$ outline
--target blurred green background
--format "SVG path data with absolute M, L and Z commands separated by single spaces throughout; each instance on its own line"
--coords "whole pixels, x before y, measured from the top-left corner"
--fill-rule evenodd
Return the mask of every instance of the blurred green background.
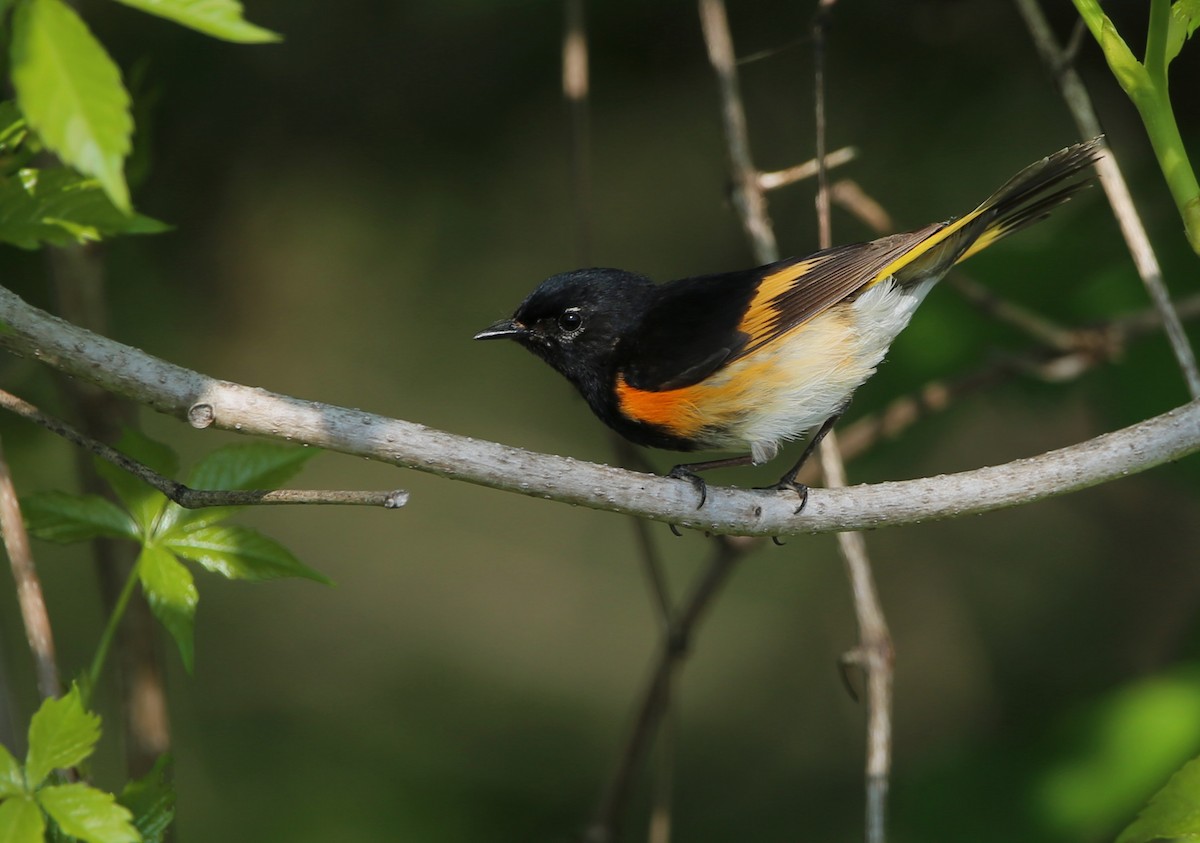
M 516 347 L 470 343 L 472 333 L 509 312 L 539 279 L 578 264 L 568 121 L 558 88 L 562 5 L 548 0 L 306 3 L 250 0 L 248 17 L 287 36 L 280 46 L 224 45 L 112 3 L 83 2 L 80 10 L 126 70 L 137 67 L 151 171 L 134 196 L 140 210 L 178 226 L 165 236 L 119 240 L 106 248 L 113 337 L 211 375 L 583 460 L 612 460 L 609 436 L 563 380 Z M 166 652 L 178 766 L 181 841 L 572 840 L 585 825 L 615 762 L 659 635 L 630 524 L 623 519 L 326 454 L 302 474 L 303 487 L 411 489 L 411 504 L 400 512 L 274 509 L 245 516 L 338 583 L 248 586 L 201 575 L 195 676 Z M 1175 767 L 1200 751 L 1198 459 L 1065 498 L 981 517 L 879 532 L 868 537 L 897 652 L 892 830 L 896 841 L 1097 841 L 1111 839 Z M 675 821 L 679 841 L 860 839 L 864 712 L 844 691 L 834 664 L 856 640 L 853 612 L 831 536 L 762 545 L 739 569 L 700 632 L 678 689 Z M 861 0 L 836 7 L 829 46 L 829 143 L 860 149 L 838 176 L 855 179 L 907 228 L 967 211 L 1022 166 L 1076 139 L 1074 128 L 1012 5 L 985 0 Z M 592 63 L 590 261 L 668 278 L 747 266 L 752 262 L 730 204 L 716 93 L 693 4 L 613 2 L 588 9 Z M 850 465 L 852 481 L 871 482 L 971 469 L 1067 445 L 1184 403 L 1188 395 L 1162 337 L 1153 335 L 1110 364 L 1063 385 L 1020 380 L 972 396 Z M 1146 307 L 1147 301 L 1099 189 L 968 265 L 973 278 L 1070 326 Z M 775 170 L 812 157 L 810 5 L 765 0 L 729 8 L 738 54 L 772 53 L 740 69 L 757 164 Z M 1030 341 L 980 314 L 948 288 L 935 292 L 851 409 L 851 419 L 934 380 L 969 373 Z M 1200 275 L 1135 114 L 1087 38 L 1079 60 L 1177 297 L 1200 293 Z M 66 673 L 86 665 L 101 619 L 85 552 L 36 547 Z M 74 486 L 70 447 L 7 416 L 0 424 L 21 491 Z M 27 651 L 6 576 L 0 621 L 11 705 L 5 741 L 34 705 Z M 811 183 L 771 195 L 771 211 L 785 255 L 816 248 Z M 1184 134 L 1200 161 L 1200 44 L 1189 44 L 1171 71 Z M 678 592 L 709 552 L 702 537 L 651 529 Z M 49 307 L 43 255 L 6 251 L 0 261 L 7 285 Z M 143 411 L 144 427 L 193 459 L 233 435 L 205 433 Z M 3 360 L 8 388 L 55 408 L 54 385 L 34 362 Z M 1131 45 L 1144 44 L 1143 3 L 1114 10 Z M 643 839 L 649 776 L 642 776 L 624 839 Z M 835 211 L 835 242 L 871 237 L 860 222 Z M 776 478 L 780 464 L 717 477 L 742 486 Z M 101 776 L 119 785 L 119 752 L 112 744 Z M 1069 3 L 1050 10 L 1060 34 L 1074 23 Z M 100 696 L 113 731 L 112 685 Z

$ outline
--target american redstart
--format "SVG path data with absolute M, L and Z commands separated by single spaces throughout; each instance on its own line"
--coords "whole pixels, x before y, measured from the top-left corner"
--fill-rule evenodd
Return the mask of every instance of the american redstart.
M 706 489 L 696 470 L 769 461 L 783 444 L 820 425 L 797 464 L 772 488 L 795 490 L 805 504 L 808 489 L 795 480 L 800 468 L 845 409 L 854 391 L 874 373 L 890 346 L 931 288 L 950 268 L 1014 232 L 1040 220 L 1092 180 L 1071 178 L 1099 158 L 1102 136 L 1055 153 L 1021 171 L 972 212 L 956 220 L 749 269 L 655 284 L 641 275 L 617 269 L 589 268 L 558 274 L 540 283 L 511 316 L 474 335 L 475 340 L 513 338 L 571 381 L 601 420 L 635 444 L 678 450 L 750 450 L 742 456 L 677 466 L 669 474 L 695 483 L 703 506 Z

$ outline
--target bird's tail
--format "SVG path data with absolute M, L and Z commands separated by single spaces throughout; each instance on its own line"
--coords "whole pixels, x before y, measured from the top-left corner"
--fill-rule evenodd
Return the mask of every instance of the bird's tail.
M 1063 149 L 1027 167 L 1012 178 L 972 212 L 936 231 L 922 243 L 918 255 L 893 269 L 901 282 L 943 274 L 951 265 L 961 262 L 1010 234 L 1044 219 L 1050 211 L 1090 184 L 1092 177 L 1071 181 L 1072 177 L 1096 161 L 1102 152 L 1103 136 Z

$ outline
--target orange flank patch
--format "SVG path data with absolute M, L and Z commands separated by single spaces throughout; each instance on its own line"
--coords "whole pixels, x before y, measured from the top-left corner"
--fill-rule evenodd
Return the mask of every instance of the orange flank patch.
M 627 418 L 644 423 L 678 437 L 693 438 L 702 434 L 720 434 L 740 426 L 746 415 L 780 386 L 782 372 L 776 367 L 771 355 L 763 355 L 760 361 L 740 360 L 701 382 L 687 387 L 660 391 L 644 390 L 628 385 L 623 374 L 618 374 L 615 387 L 619 409 Z

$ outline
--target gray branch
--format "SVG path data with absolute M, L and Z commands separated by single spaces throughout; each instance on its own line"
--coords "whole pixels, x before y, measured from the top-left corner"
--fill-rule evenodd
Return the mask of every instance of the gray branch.
M 697 492 L 690 483 L 477 440 L 358 410 L 304 400 L 203 375 L 82 329 L 31 306 L 11 292 L 0 287 L 0 346 L 190 423 L 197 428 L 213 427 L 307 444 L 498 489 L 657 520 L 722 534 L 785 535 L 877 528 L 954 517 L 1019 505 L 1097 485 L 1200 451 L 1200 400 L 1126 428 L 1039 456 L 957 474 L 899 482 L 812 490 L 805 512 L 795 515 L 795 495 L 785 492 L 709 487 L 707 503 L 697 511 Z

